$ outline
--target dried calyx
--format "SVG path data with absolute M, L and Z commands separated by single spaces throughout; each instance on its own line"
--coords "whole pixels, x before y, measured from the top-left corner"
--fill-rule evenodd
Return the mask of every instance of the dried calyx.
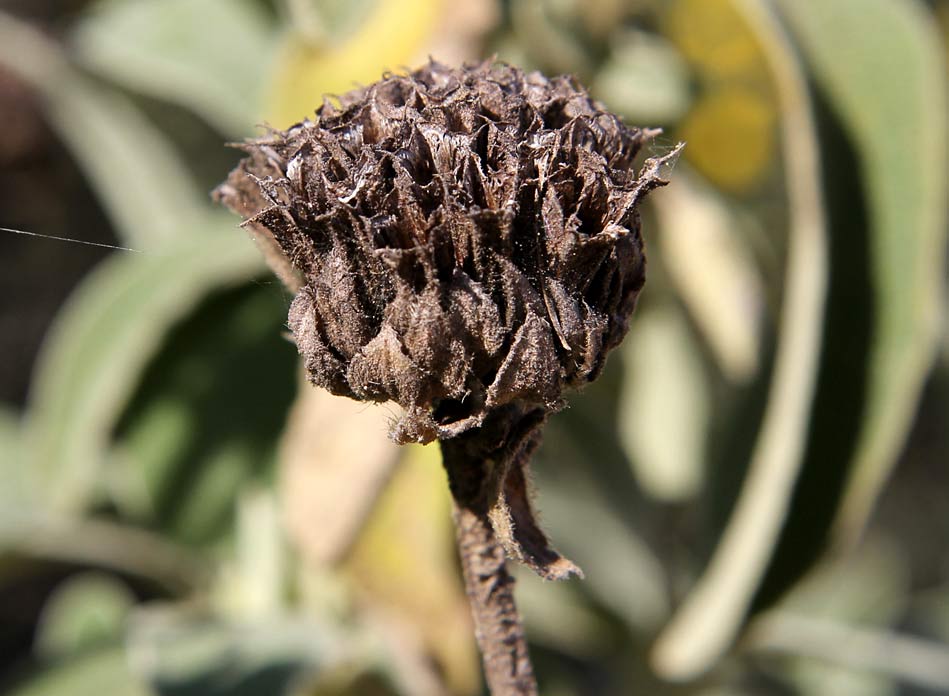
M 637 175 L 632 161 L 653 132 L 627 127 L 567 77 L 550 79 L 493 61 L 454 70 L 434 62 L 408 75 L 393 75 L 322 105 L 315 118 L 242 145 L 248 155 L 216 193 L 224 203 L 244 215 L 249 226 L 277 246 L 301 280 L 288 320 L 312 382 L 337 394 L 362 400 L 398 402 L 404 411 L 390 434 L 397 442 L 450 442 L 489 463 L 482 473 L 492 522 L 508 549 L 549 578 L 577 570 L 540 543 L 524 544 L 535 533 L 526 492 L 528 476 L 520 467 L 536 439 L 533 426 L 561 407 L 564 387 L 577 387 L 598 376 L 608 352 L 622 340 L 644 279 L 645 261 L 637 205 L 648 191 L 662 184 L 658 169 L 678 153 L 648 160 Z

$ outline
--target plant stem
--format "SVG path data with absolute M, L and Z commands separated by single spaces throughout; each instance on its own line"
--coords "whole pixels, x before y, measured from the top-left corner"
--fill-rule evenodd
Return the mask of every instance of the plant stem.
M 454 518 L 466 589 L 475 623 L 476 636 L 482 655 L 486 679 L 492 696 L 534 696 L 538 693 L 524 633 L 513 595 L 515 580 L 506 570 L 504 549 L 495 536 L 487 517 L 456 504 Z
M 485 676 L 491 696 L 537 696 L 538 692 L 522 624 L 514 599 L 515 579 L 506 571 L 505 551 L 490 522 L 489 511 L 497 497 L 497 477 L 493 475 L 496 469 L 510 453 L 510 438 L 502 437 L 499 446 L 496 432 L 490 435 L 483 428 L 441 443 L 444 464 L 455 503 L 454 520 L 465 585 L 475 624 L 476 637 L 482 654 Z M 494 447 L 485 447 L 492 442 Z
M 524 444 L 543 422 L 546 414 L 538 409 L 524 411 L 518 407 L 506 407 L 493 414 L 483 426 L 460 436 L 440 443 L 454 503 L 453 517 L 466 590 L 475 624 L 476 637 L 483 660 L 486 681 L 492 696 L 538 696 L 538 689 L 527 647 L 525 633 L 514 599 L 515 580 L 506 570 L 506 552 L 491 523 L 489 513 L 497 500 L 509 460 L 524 449 Z M 253 225 L 254 237 L 268 265 L 290 291 L 297 292 L 302 284 L 298 275 L 268 230 Z M 573 573 L 580 571 L 567 562 Z

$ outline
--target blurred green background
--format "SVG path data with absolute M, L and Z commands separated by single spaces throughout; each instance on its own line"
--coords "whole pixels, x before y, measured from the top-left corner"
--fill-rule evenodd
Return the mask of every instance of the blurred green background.
M 436 448 L 396 448 L 385 439 L 390 410 L 337 400 L 302 385 L 284 321 L 290 298 L 268 272 L 236 219 L 211 205 L 208 193 L 239 159 L 224 143 L 255 135 L 263 122 L 284 127 L 311 114 L 323 97 L 433 57 L 449 64 L 496 55 L 527 69 L 572 74 L 631 124 L 665 128 L 651 152 L 688 141 L 669 186 L 651 196 L 644 214 L 650 276 L 627 339 L 600 379 L 551 420 L 535 466 L 539 508 L 555 543 L 586 570 L 587 580 L 550 585 L 519 571 L 518 594 L 544 696 L 640 694 L 874 696 L 949 694 L 949 338 L 946 330 L 947 0 L 3 0 L 0 4 L 0 226 L 134 249 L 117 251 L 0 232 L 0 689 L 13 696 L 459 695 L 481 694 L 480 667 L 453 547 L 449 499 Z

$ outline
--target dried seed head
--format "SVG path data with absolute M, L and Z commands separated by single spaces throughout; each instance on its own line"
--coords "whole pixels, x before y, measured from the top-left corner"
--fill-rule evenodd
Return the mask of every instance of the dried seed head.
M 399 402 L 405 413 L 391 433 L 398 442 L 446 440 L 481 424 L 491 411 L 510 405 L 553 410 L 560 408 L 562 389 L 587 383 L 600 372 L 607 354 L 622 339 L 644 279 L 645 262 L 637 205 L 647 191 L 664 183 L 657 172 L 665 158 L 649 160 L 638 177 L 632 169 L 634 157 L 652 133 L 626 126 L 566 77 L 551 79 L 492 61 L 455 70 L 434 62 L 406 76 L 393 75 L 341 97 L 339 106 L 326 101 L 313 120 L 243 145 L 248 154 L 216 194 L 274 239 L 304 281 L 291 306 L 289 322 L 312 382 L 336 394 L 363 400 Z

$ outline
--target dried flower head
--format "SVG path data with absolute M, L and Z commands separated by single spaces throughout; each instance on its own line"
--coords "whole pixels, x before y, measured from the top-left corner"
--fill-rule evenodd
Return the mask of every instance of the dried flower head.
M 288 320 L 312 382 L 336 394 L 363 400 L 398 402 L 405 411 L 391 433 L 397 442 L 444 440 L 483 424 L 489 413 L 510 404 L 549 411 L 561 408 L 563 388 L 581 386 L 601 372 L 607 353 L 622 340 L 644 279 L 645 260 L 637 204 L 649 190 L 664 183 L 657 174 L 664 158 L 649 160 L 638 176 L 632 168 L 634 157 L 652 132 L 626 126 L 566 77 L 550 79 L 492 61 L 455 70 L 434 62 L 408 75 L 392 75 L 321 106 L 314 119 L 243 145 L 248 156 L 218 191 L 219 198 L 272 238 L 303 279 Z

